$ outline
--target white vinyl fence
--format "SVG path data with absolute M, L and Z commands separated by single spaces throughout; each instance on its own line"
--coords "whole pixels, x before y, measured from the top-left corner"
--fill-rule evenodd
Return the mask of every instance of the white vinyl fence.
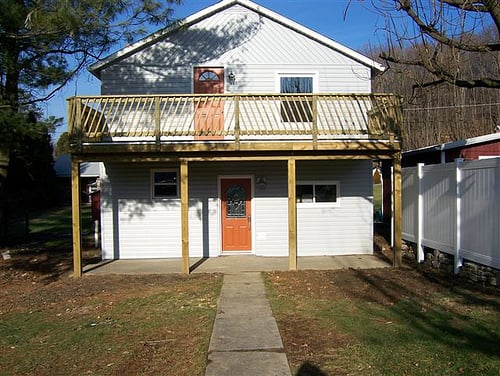
M 403 224 L 403 239 L 417 244 L 419 262 L 424 261 L 423 246 L 430 247 L 455 256 L 455 273 L 461 267 L 463 259 L 500 269 L 500 157 L 486 160 L 466 161 L 436 165 L 420 165 L 403 169 L 402 180 Z

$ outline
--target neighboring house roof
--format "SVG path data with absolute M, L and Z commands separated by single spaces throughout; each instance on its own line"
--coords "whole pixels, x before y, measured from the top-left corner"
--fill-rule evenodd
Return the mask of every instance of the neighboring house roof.
M 69 154 L 64 154 L 55 159 L 54 168 L 57 177 L 62 178 L 66 178 L 71 177 L 71 158 Z M 87 162 L 80 164 L 80 177 L 100 177 L 100 162 Z
M 469 160 L 484 158 L 500 157 L 500 133 L 494 133 L 477 137 L 451 142 L 424 147 L 404 152 L 402 156 L 402 163 L 403 167 L 415 166 L 419 163 L 430 164 L 448 163 L 452 162 L 458 158 Z
M 445 151 L 453 149 L 457 149 L 469 146 L 500 140 L 500 132 L 499 132 L 462 140 L 456 141 L 424 147 L 407 151 L 403 153 L 403 156 L 413 156 L 430 152 Z
M 150 35 L 143 39 L 131 45 L 126 47 L 102 60 L 92 65 L 89 69 L 91 73 L 100 78 L 101 71 L 107 67 L 144 49 L 176 32 L 192 26 L 216 14 L 236 5 L 242 6 L 250 10 L 255 12 L 260 16 L 271 20 L 341 54 L 358 62 L 374 70 L 383 71 L 384 67 L 375 61 L 339 43 L 270 10 L 259 5 L 249 0 L 223 0 L 188 17 L 168 27 Z

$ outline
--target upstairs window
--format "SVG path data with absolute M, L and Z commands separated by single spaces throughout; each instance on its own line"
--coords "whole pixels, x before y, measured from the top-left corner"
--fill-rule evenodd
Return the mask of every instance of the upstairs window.
M 153 198 L 178 198 L 178 175 L 176 170 L 153 170 L 152 173 L 152 194 Z
M 281 118 L 283 122 L 313 122 L 312 109 L 312 99 L 299 99 L 293 100 L 293 98 L 289 98 L 289 99 L 281 103 Z M 284 94 L 288 94 L 313 93 L 313 77 L 289 76 L 282 76 L 280 79 L 280 92 Z

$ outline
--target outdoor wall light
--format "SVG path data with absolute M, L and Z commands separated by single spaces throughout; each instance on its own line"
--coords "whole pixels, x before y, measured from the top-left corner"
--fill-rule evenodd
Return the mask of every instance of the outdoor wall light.
M 265 187 L 267 183 L 267 181 L 265 177 L 257 177 L 256 181 L 257 185 L 261 188 L 265 188 Z
M 234 85 L 235 83 L 235 81 L 236 77 L 234 72 L 232 71 L 231 71 L 228 76 L 228 81 L 230 85 Z

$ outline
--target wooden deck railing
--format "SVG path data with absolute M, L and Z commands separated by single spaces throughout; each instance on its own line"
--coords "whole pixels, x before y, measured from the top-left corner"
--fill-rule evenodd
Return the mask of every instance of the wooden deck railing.
M 97 96 L 73 97 L 68 100 L 69 131 L 73 139 L 81 142 L 146 141 L 168 142 L 178 140 L 232 140 L 237 141 L 259 139 L 282 139 L 307 138 L 315 140 L 345 138 L 370 138 L 385 139 L 399 135 L 402 122 L 402 115 L 399 97 L 392 95 L 378 94 L 242 94 L 228 95 L 185 95 Z

